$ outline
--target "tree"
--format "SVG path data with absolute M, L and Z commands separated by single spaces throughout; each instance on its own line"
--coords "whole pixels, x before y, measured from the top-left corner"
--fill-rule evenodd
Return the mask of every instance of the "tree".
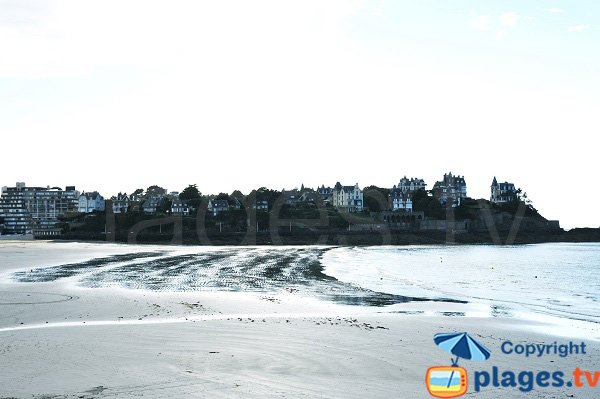
M 185 188 L 179 195 L 179 199 L 186 202 L 193 208 L 198 209 L 200 205 L 201 201 L 201 192 L 197 188 L 196 184 L 192 184 Z
M 227 200 L 229 203 L 229 195 L 226 193 L 219 193 L 216 197 L 215 199 L 218 200 Z
M 147 188 L 145 196 L 148 197 L 161 196 L 166 195 L 167 190 L 161 187 L 156 185 L 153 185 Z
M 531 200 L 528 197 L 526 192 L 525 192 L 520 188 L 514 192 L 512 200 L 500 206 L 502 210 L 512 212 L 512 213 L 517 212 L 518 208 L 522 204 L 526 206 L 525 213 L 526 216 L 539 216 L 539 212 L 537 210 L 533 205 Z
M 139 188 L 137 189 L 130 195 L 135 196 L 139 196 L 143 195 L 144 191 L 143 189 Z
M 196 184 L 191 184 L 193 185 L 189 185 L 179 194 L 179 198 L 182 200 L 190 200 L 197 199 L 201 197 L 201 193 L 198 189 Z
M 244 198 L 243 192 L 242 194 L 241 191 L 237 190 L 235 190 L 231 193 L 230 197 L 235 198 L 241 203 L 243 202 Z
M 369 186 L 364 188 L 363 194 L 365 206 L 369 208 L 370 211 L 376 212 L 383 211 L 388 209 L 388 199 L 390 194 L 390 190 L 385 188 L 381 188 L 376 186 Z
M 446 214 L 445 210 L 438 200 L 436 199 L 425 190 L 421 189 L 416 191 L 412 195 L 413 211 L 420 211 L 424 212 L 425 216 L 438 219 L 444 219 Z
M 261 201 L 267 201 L 268 205 L 268 209 L 271 210 L 276 202 L 282 194 L 280 191 L 272 190 L 265 187 L 261 187 L 255 191 L 256 195 L 256 200 Z
M 172 201 L 170 197 L 166 197 L 162 199 L 158 208 L 157 207 L 157 211 L 165 213 L 170 213 L 170 212 L 172 205 Z

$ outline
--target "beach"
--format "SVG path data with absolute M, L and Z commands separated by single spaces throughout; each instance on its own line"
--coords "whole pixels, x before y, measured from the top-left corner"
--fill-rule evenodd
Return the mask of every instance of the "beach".
M 299 248 L 280 248 L 282 253 L 298 250 L 296 258 L 256 278 L 245 278 L 243 287 L 236 286 L 235 271 L 222 272 L 228 265 L 212 251 L 145 246 L 38 242 L 4 243 L 0 246 L 0 398 L 33 398 L 173 397 L 250 398 L 429 398 L 424 381 L 428 367 L 450 365 L 452 355 L 441 350 L 432 342 L 435 333 L 466 331 L 490 349 L 493 356 L 485 362 L 461 360 L 458 365 L 467 368 L 471 380 L 476 370 L 540 371 L 600 370 L 600 349 L 597 324 L 589 318 L 578 321 L 555 312 L 531 317 L 518 310 L 490 315 L 487 301 L 463 300 L 449 291 L 440 296 L 418 296 L 425 288 L 411 292 L 406 301 L 390 288 L 378 292 L 363 279 L 364 288 L 342 281 L 312 267 L 312 255 Z M 596 398 L 600 387 L 537 387 L 526 393 L 515 387 L 483 387 L 476 393 L 472 380 L 467 396 L 486 398 Z M 130 253 L 146 254 L 147 262 L 163 259 L 161 266 L 152 264 L 152 270 L 178 266 L 186 262 L 193 266 L 197 255 L 201 251 L 203 262 L 211 255 L 222 270 L 209 279 L 213 269 L 203 271 L 204 287 L 181 280 L 192 273 L 147 275 L 145 269 L 132 267 Z M 586 342 L 586 354 L 531 356 L 501 353 L 500 345 L 508 340 L 514 343 Z M 234 254 L 252 264 L 263 253 L 253 248 Z M 115 277 L 123 266 L 129 269 L 128 282 L 154 284 L 131 287 Z M 318 258 L 325 262 L 329 249 L 315 248 Z M 254 275 L 255 269 L 247 267 L 241 275 Z M 282 282 L 274 285 L 263 283 L 264 278 Z M 309 283 L 300 279 L 310 270 Z M 177 265 L 165 258 L 177 256 Z M 81 263 L 95 259 L 105 259 L 98 263 Z M 224 247 L 225 254 L 234 251 Z

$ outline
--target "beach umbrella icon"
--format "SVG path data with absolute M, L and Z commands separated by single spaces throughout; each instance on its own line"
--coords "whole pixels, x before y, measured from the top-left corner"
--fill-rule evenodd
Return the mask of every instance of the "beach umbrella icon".
M 470 360 L 480 361 L 487 360 L 491 355 L 491 351 L 471 337 L 465 332 L 461 333 L 439 333 L 434 336 L 434 342 L 442 349 L 456 356 L 456 359 L 452 359 L 452 365 L 456 367 L 459 358 Z
M 465 332 L 461 333 L 439 333 L 434 336 L 434 342 L 442 349 L 456 356 L 456 359 L 451 359 L 452 363 L 452 367 L 458 367 L 458 358 L 480 361 L 487 360 L 491 355 L 491 351 L 475 340 Z M 454 369 L 449 376 L 447 387 L 449 387 L 455 374 Z

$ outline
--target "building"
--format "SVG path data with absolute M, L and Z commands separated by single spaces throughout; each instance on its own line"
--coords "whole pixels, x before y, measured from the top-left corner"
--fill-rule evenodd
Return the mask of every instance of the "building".
M 242 204 L 238 198 L 234 196 L 230 196 L 232 199 L 233 204 L 229 206 L 231 207 L 230 208 L 237 210 L 239 210 L 242 208 Z
M 139 202 L 143 201 L 144 197 L 142 194 L 138 193 L 132 193 L 132 194 L 128 196 L 130 202 Z
M 96 191 L 92 192 L 86 193 L 85 192 L 80 195 L 78 199 L 78 211 L 82 213 L 90 213 L 96 211 L 105 211 L 105 201 L 103 197 Z
M 227 212 L 229 209 L 229 205 L 227 200 L 222 200 L 213 199 L 209 200 L 207 209 L 215 216 L 222 212 Z
M 325 187 L 323 184 L 322 186 L 318 188 L 317 193 L 318 191 L 318 194 L 326 205 L 331 205 L 333 202 L 333 189 L 330 187 Z
M 394 211 L 399 211 L 412 212 L 413 208 L 412 205 L 411 192 L 402 189 L 395 186 L 390 192 L 390 208 Z
M 333 205 L 335 207 L 339 210 L 345 212 L 358 212 L 364 210 L 363 191 L 359 187 L 357 182 L 354 186 L 344 186 L 337 182 L 333 189 L 332 195 Z
M 118 214 L 125 213 L 129 212 L 130 208 L 131 200 L 129 196 L 125 193 L 118 193 L 118 195 L 112 198 L 112 209 L 114 214 Z
M 145 200 L 142 206 L 144 213 L 149 214 L 155 214 L 160 207 L 163 201 L 163 197 L 161 196 L 151 196 Z
M 258 211 L 268 211 L 268 201 L 264 200 L 256 200 L 255 204 L 253 208 L 257 210 Z
M 190 207 L 187 202 L 178 198 L 173 198 L 171 208 L 171 213 L 174 214 L 188 216 L 190 213 Z
M 301 194 L 298 202 L 309 205 L 315 205 L 318 195 L 314 190 L 310 189 L 304 189 Z
M 462 199 L 467 198 L 467 188 L 464 176 L 455 176 L 449 173 L 444 175 L 443 180 L 435 183 L 432 191 L 434 196 L 442 205 L 446 205 L 450 201 L 453 207 L 460 206 Z
M 0 199 L 0 215 L 4 220 L 3 234 L 27 234 L 32 233 L 32 220 L 31 215 L 26 204 L 25 195 L 25 183 L 21 183 L 17 182 L 15 187 L 3 187 Z
M 412 201 L 413 194 L 417 191 L 426 189 L 426 184 L 423 179 L 415 178 L 408 178 L 405 176 L 399 180 L 398 186 L 394 186 L 390 191 L 390 209 L 393 211 L 413 212 Z
M 412 178 L 408 179 L 405 175 L 399 182 L 397 186 L 393 187 L 400 190 L 405 193 L 412 193 L 419 190 L 426 190 L 426 184 L 423 179 L 416 178 Z
M 293 205 L 297 205 L 300 202 L 302 194 L 296 189 L 292 190 L 284 190 L 286 189 L 282 190 L 282 196 L 283 194 L 285 204 L 295 206 Z
M 493 181 L 491 185 L 491 193 L 490 202 L 497 204 L 503 204 L 511 202 L 517 199 L 517 191 L 513 183 L 506 182 L 502 183 L 498 183 L 496 178 L 494 175 Z
M 74 186 L 67 186 L 64 191 L 58 187 L 28 187 L 23 183 L 19 182 L 13 187 L 3 187 L 0 199 L 0 215 L 4 220 L 4 234 L 32 234 L 36 236 L 52 236 L 62 234 L 59 217 L 77 212 L 79 195 Z

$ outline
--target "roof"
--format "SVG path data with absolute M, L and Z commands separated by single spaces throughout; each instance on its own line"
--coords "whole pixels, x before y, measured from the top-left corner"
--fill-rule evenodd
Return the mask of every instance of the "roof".
M 89 192 L 85 193 L 85 192 L 80 195 L 81 196 L 79 197 L 84 196 L 89 200 L 94 200 L 98 198 L 99 196 L 102 200 L 104 198 L 96 191 L 92 192 Z
M 179 207 L 188 206 L 187 201 L 179 199 L 180 198 L 174 198 L 172 201 L 172 207 Z
M 395 188 L 390 191 L 390 196 L 393 198 L 410 198 L 410 194 L 407 192 L 399 188 Z
M 420 184 L 424 184 L 424 180 L 419 178 L 412 178 L 408 179 L 405 175 L 404 177 L 400 179 L 400 183 L 409 183 Z
M 506 182 L 502 183 L 500 183 L 499 186 L 501 190 L 514 189 L 515 187 L 516 186 L 512 183 Z
M 341 185 L 338 181 L 334 187 L 334 189 L 338 191 L 342 190 L 346 192 L 350 191 L 354 191 L 354 189 L 358 186 L 358 182 L 357 184 L 353 186 L 349 186 Z
M 452 175 L 450 171 L 449 173 L 445 174 L 443 180 L 439 181 L 434 184 L 434 188 L 444 187 L 451 186 L 457 187 L 458 186 L 466 186 L 466 182 L 465 181 L 464 176 L 454 175 Z
M 214 208 L 226 208 L 229 206 L 227 200 L 214 200 L 214 199 L 210 201 L 210 205 Z
M 143 207 L 146 208 L 158 207 L 159 206 L 162 199 L 161 197 L 149 197 L 144 203 Z
M 496 178 L 495 176 L 492 183 L 492 187 L 498 186 L 501 190 L 514 189 L 515 186 L 514 183 L 508 182 L 506 181 L 502 183 L 498 183 Z

